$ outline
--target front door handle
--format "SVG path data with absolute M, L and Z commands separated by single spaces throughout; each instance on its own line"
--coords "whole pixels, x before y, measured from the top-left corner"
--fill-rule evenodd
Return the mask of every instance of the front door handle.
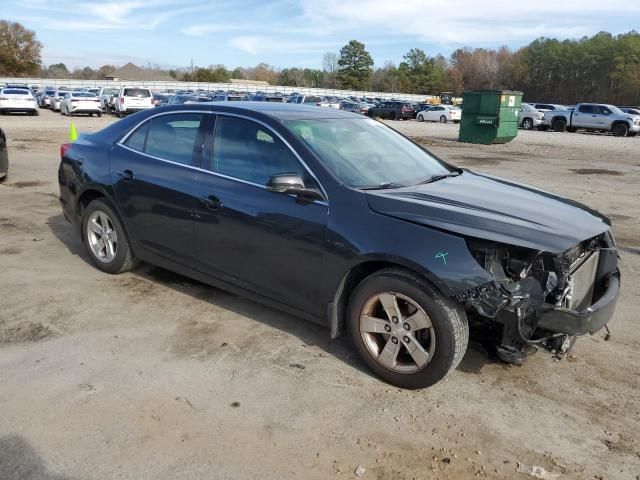
M 211 210 L 215 210 L 219 209 L 224 206 L 223 205 L 219 198 L 213 195 L 208 195 L 210 196 L 200 198 L 201 203 L 203 203 L 205 207 Z
M 125 170 L 118 171 L 117 174 L 125 181 L 129 182 L 135 180 L 135 176 L 133 172 L 129 169 L 125 169 Z

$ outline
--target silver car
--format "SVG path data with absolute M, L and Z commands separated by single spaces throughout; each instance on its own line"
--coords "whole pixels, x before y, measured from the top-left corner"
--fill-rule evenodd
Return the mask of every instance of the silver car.
M 518 126 L 526 130 L 532 130 L 539 127 L 543 122 L 544 117 L 544 113 L 538 110 L 530 104 L 526 103 L 522 103 L 518 115 Z
M 53 94 L 50 98 L 50 107 L 52 111 L 60 111 L 62 99 L 67 91 L 63 90 L 55 90 Z

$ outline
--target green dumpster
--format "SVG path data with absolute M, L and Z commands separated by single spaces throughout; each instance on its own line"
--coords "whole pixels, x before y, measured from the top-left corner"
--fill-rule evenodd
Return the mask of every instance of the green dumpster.
M 463 142 L 484 144 L 501 143 L 507 143 L 517 136 L 518 130 L 518 114 L 523 94 L 523 92 L 502 90 L 477 90 L 464 92 L 463 101 L 463 108 L 459 136 L 459 141 Z

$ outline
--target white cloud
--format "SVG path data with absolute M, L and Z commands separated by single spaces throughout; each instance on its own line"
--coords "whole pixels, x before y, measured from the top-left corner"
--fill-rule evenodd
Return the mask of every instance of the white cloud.
M 238 36 L 230 39 L 228 45 L 233 48 L 254 55 L 261 54 L 267 52 L 279 52 L 283 54 L 294 53 L 298 54 L 323 52 L 336 45 L 334 41 L 304 41 L 293 40 L 286 38 L 271 36 Z
M 524 41 L 541 36 L 556 36 L 564 38 L 596 33 L 610 23 L 623 23 L 626 18 L 630 29 L 634 17 L 637 24 L 640 3 L 623 0 L 567 0 L 563 2 L 552 0 L 521 1 L 499 0 L 484 2 L 465 0 L 407 0 L 393 2 L 386 0 L 313 0 L 301 1 L 305 22 L 309 22 L 314 32 L 323 31 L 327 34 L 350 32 L 368 32 L 370 36 L 377 37 L 386 34 L 412 36 L 429 42 L 446 43 L 469 43 L 480 42 L 503 43 L 515 41 Z

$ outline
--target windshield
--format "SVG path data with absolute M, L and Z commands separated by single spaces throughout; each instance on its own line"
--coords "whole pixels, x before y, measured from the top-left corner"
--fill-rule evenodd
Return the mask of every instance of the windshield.
M 415 185 L 438 175 L 445 175 L 451 172 L 446 166 L 413 143 L 382 123 L 372 119 L 342 119 L 286 120 L 284 124 L 309 147 L 332 173 L 347 185 L 356 188 L 374 188 L 387 185 L 392 186 Z
M 613 114 L 620 115 L 624 115 L 625 113 L 617 107 L 612 105 L 608 105 L 607 108 L 609 108 Z
M 75 92 L 70 95 L 75 98 L 78 97 L 84 97 L 95 98 L 95 96 L 93 93 L 85 92 Z

